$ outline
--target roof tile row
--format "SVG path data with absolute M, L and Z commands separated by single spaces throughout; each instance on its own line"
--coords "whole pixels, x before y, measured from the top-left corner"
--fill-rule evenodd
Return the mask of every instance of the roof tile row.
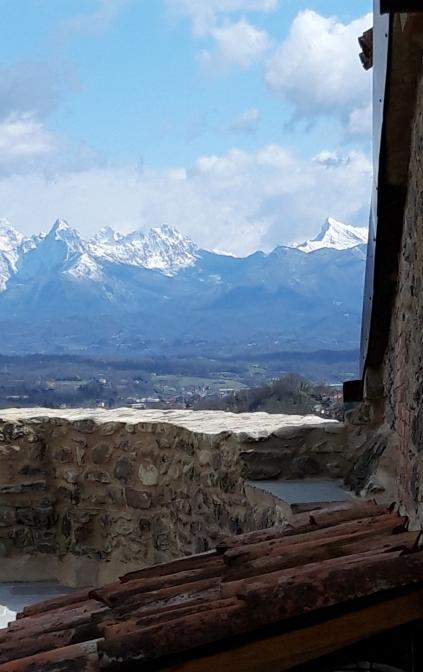
M 227 646 L 235 646 L 240 635 L 247 633 L 253 638 L 265 626 L 283 623 L 285 628 L 295 618 L 295 628 L 301 627 L 301 619 L 312 613 L 322 613 L 336 605 L 355 605 L 361 598 L 384 595 L 400 589 L 420 586 L 423 582 L 423 554 L 420 550 L 420 533 L 407 531 L 407 520 L 370 503 L 356 503 L 300 515 L 287 527 L 267 530 L 222 539 L 215 551 L 185 558 L 134 572 L 103 588 L 79 592 L 25 608 L 14 623 L 0 633 L 0 672 L 42 672 L 59 669 L 64 672 L 132 669 L 132 665 L 159 661 L 183 653 L 194 658 L 201 655 L 201 646 L 222 642 Z

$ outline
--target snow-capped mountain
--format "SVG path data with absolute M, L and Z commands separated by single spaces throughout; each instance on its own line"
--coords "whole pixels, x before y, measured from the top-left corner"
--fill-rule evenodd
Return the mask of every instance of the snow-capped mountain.
M 8 220 L 3 218 L 4 219 L 0 219 L 0 250 L 1 252 L 14 254 L 21 244 L 24 238 L 24 236 L 20 233 L 10 224 Z
M 104 262 L 160 271 L 169 277 L 195 263 L 199 249 L 188 237 L 184 236 L 172 227 L 153 228 L 148 232 L 136 231 L 124 236 L 109 227 L 103 228 L 95 237 L 88 241 L 83 241 L 78 232 L 62 219 L 58 219 L 47 234 L 39 234 L 26 238 L 15 229 L 7 220 L 3 219 L 0 223 L 0 292 L 5 290 L 9 281 L 19 269 L 21 277 L 41 277 L 59 268 L 70 277 L 77 279 L 87 279 L 101 281 L 103 277 L 102 266 Z
M 346 250 L 361 245 L 366 244 L 368 240 L 368 229 L 361 227 L 354 227 L 350 225 L 344 224 L 330 217 L 326 221 L 318 235 L 314 238 L 305 242 L 295 246 L 298 249 L 306 253 L 313 252 L 320 249 L 325 248 L 340 250 Z
M 77 231 L 69 226 L 65 220 L 58 219 L 47 235 L 41 237 L 31 245 L 25 245 L 25 251 L 21 250 L 21 254 L 17 266 L 17 275 L 26 280 L 30 278 L 38 279 L 44 277 L 48 277 L 57 272 L 69 272 L 80 260 L 86 249 L 86 245 L 82 240 Z
M 167 275 L 173 275 L 182 269 L 194 264 L 197 258 L 198 248 L 189 238 L 184 236 L 172 227 L 166 225 L 160 228 L 153 228 L 147 233 L 136 231 L 125 236 L 118 233 L 109 227 L 102 229 L 88 244 L 88 250 L 92 257 L 105 260 L 114 263 L 159 270 Z
M 366 252 L 364 231 L 329 220 L 315 240 L 297 247 L 280 246 L 270 253 L 257 252 L 244 258 L 204 250 L 173 228 L 166 226 L 124 235 L 108 228 L 86 242 L 65 220 L 57 220 L 47 234 L 25 238 L 4 221 L 0 227 L 0 352 L 113 351 L 118 341 L 130 351 L 144 343 L 165 344 L 169 348 L 201 343 L 203 348 L 248 348 L 250 343 L 286 343 L 288 348 L 349 348 L 358 345 Z
M 21 252 L 21 248 L 24 238 L 6 219 L 0 219 L 0 291 L 4 291 L 9 280 L 17 270 L 17 265 Z

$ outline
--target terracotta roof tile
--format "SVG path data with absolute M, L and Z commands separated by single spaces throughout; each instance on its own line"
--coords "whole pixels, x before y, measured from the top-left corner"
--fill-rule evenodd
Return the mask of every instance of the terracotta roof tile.
M 203 655 L 201 647 L 225 645 L 225 651 L 239 645 L 240 636 L 256 638 L 265 626 L 304 628 L 303 622 L 311 613 L 324 622 L 332 608 L 341 606 L 354 613 L 364 598 L 379 601 L 423 587 L 423 552 L 419 550 L 420 533 L 407 531 L 407 520 L 367 502 L 340 506 L 297 516 L 289 527 L 261 531 L 222 540 L 214 551 L 139 570 L 104 588 L 80 592 L 26 608 L 14 623 L 0 633 L 0 672 L 36 672 L 59 669 L 63 672 L 130 669 L 141 662 L 172 661 L 172 657 L 179 656 L 194 660 Z

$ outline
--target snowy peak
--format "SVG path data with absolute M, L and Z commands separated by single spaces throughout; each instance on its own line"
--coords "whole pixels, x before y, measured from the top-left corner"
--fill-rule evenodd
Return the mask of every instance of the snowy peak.
M 329 217 L 326 221 L 318 235 L 313 239 L 295 246 L 298 249 L 306 253 L 309 253 L 324 248 L 343 250 L 349 249 L 367 243 L 368 239 L 368 232 L 367 228 L 361 227 L 354 227 L 350 225 L 344 224 L 334 219 Z
M 166 225 L 159 228 L 152 228 L 148 233 L 138 230 L 124 236 L 115 232 L 109 228 L 102 229 L 88 244 L 90 254 L 97 259 L 160 271 L 167 275 L 173 275 L 179 271 L 195 263 L 197 256 L 198 248 L 191 240 L 172 227 Z
M 57 219 L 50 231 L 43 241 L 50 243 L 53 241 L 64 243 L 70 255 L 77 253 L 83 253 L 85 249 L 85 246 L 77 231 L 71 227 L 66 221 L 67 220 Z
M 19 247 L 24 239 L 23 235 L 16 230 L 9 222 L 7 219 L 0 219 L 0 251 L 8 253 L 9 252 L 16 252 Z
M 5 219 L 0 219 L 0 291 L 6 289 L 7 283 L 16 271 L 18 262 L 21 252 L 21 248 L 24 242 L 24 237 Z
M 67 271 L 86 252 L 86 246 L 75 229 L 71 228 L 65 220 L 58 219 L 51 228 L 47 235 L 38 237 L 38 239 L 31 241 L 32 245 L 26 246 L 26 252 L 21 256 L 18 273 L 21 278 L 33 278 L 46 279 L 52 274 L 62 271 Z
M 122 239 L 123 236 L 110 227 L 106 226 L 101 229 L 94 237 L 92 240 L 93 244 L 103 245 L 104 244 L 114 244 Z
M 45 247 L 50 248 L 47 252 L 47 258 L 53 270 L 59 262 L 59 266 L 66 275 L 78 280 L 83 278 L 101 282 L 103 276 L 102 272 L 97 262 L 89 253 L 88 244 L 82 240 L 77 230 L 72 228 L 66 220 L 58 219 L 47 236 L 40 244 L 40 248 L 43 249 L 43 242 L 45 242 Z M 112 229 L 103 229 L 98 235 L 104 236 L 110 239 L 114 233 Z
M 52 232 L 59 234 L 63 232 L 67 232 L 72 229 L 71 228 L 66 220 L 59 218 L 58 218 L 53 225 L 51 229 Z

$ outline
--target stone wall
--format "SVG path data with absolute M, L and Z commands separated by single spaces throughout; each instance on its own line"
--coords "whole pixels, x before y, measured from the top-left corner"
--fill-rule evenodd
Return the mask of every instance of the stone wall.
M 410 180 L 400 260 L 398 287 L 390 333 L 390 339 L 384 369 L 384 382 L 386 393 L 386 422 L 392 433 L 388 447 L 392 457 L 392 478 L 398 489 L 399 500 L 414 519 L 423 522 L 423 333 L 423 170 L 422 162 L 423 152 L 423 90 L 421 86 L 418 97 L 418 107 L 415 120 L 410 168 Z
M 242 476 L 247 480 L 292 479 L 314 478 L 342 479 L 349 471 L 354 458 L 349 449 L 346 439 L 345 425 L 339 423 L 327 423 L 316 426 L 306 424 L 302 426 L 282 427 L 271 435 L 261 439 L 257 439 L 253 437 L 243 439 L 240 443 L 239 449 Z
M 243 476 L 249 476 L 248 468 L 239 455 L 251 451 L 254 445 L 275 447 L 278 441 L 285 461 L 289 458 L 289 435 L 295 439 L 295 432 L 312 434 L 318 451 L 312 457 L 318 469 L 322 455 L 330 455 L 329 444 L 334 441 L 339 458 L 340 426 L 336 423 L 323 423 L 317 418 L 300 418 L 262 414 L 236 416 L 218 412 L 102 411 L 51 411 L 31 410 L 3 411 L 0 423 L 0 577 L 4 580 L 21 577 L 26 579 L 57 578 L 71 584 L 100 582 L 113 579 L 121 572 L 210 548 L 221 533 L 238 533 L 279 524 L 286 516 L 286 508 L 279 501 L 257 493 L 252 497 L 245 489 Z M 291 458 L 306 460 L 306 456 L 296 454 L 299 449 L 298 440 L 291 444 Z
M 413 527 L 421 527 L 423 520 L 423 162 L 423 84 L 418 91 L 416 115 L 414 123 L 408 193 L 400 258 L 397 291 L 393 309 L 389 340 L 384 362 L 380 370 L 368 372 L 366 386 L 370 389 L 366 397 L 372 413 L 379 423 L 368 442 L 363 448 L 356 472 L 355 485 L 368 493 L 374 493 L 381 502 L 399 502 L 403 509 L 411 518 Z M 376 389 L 380 386 L 382 391 L 378 394 Z

